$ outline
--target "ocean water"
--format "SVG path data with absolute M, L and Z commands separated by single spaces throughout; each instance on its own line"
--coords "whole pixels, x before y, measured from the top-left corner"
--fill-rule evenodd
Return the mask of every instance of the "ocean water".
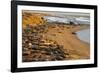
M 64 17 L 50 16 L 46 16 L 42 17 L 46 20 L 48 21 L 46 22 L 53 22 L 64 23 L 68 23 L 72 22 L 76 24 L 90 24 L 90 19 L 86 17 L 76 17 L 72 16 Z
M 79 39 L 85 42 L 90 43 L 90 29 L 87 29 L 83 30 L 76 32 L 77 35 Z

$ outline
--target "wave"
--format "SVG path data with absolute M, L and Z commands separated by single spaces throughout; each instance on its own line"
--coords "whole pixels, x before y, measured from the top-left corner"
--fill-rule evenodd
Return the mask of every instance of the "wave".
M 71 17 L 73 16 L 69 17 L 63 17 L 51 16 L 44 16 L 43 18 L 48 22 L 52 22 L 65 23 L 70 23 L 71 22 L 75 24 L 90 24 L 90 19 L 86 17 Z

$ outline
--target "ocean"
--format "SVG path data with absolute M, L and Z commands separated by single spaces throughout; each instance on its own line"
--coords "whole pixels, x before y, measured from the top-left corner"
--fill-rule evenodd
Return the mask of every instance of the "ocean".
M 83 30 L 76 32 L 77 35 L 79 39 L 85 42 L 90 43 L 90 29 L 87 29 Z

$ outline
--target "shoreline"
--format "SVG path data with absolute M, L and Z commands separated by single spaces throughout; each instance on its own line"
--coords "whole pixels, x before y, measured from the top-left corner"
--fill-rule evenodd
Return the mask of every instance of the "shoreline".
M 51 29 L 43 36 L 47 36 L 46 37 L 51 39 L 55 41 L 59 44 L 64 46 L 65 51 L 69 52 L 67 51 L 69 51 L 70 54 L 72 54 L 70 58 L 68 59 L 86 59 L 91 57 L 89 57 L 90 55 L 89 51 L 90 53 L 90 49 L 89 44 L 88 44 L 81 40 L 75 35 L 71 34 L 73 33 L 71 32 L 72 30 L 73 32 L 72 28 L 70 32 L 70 30 L 69 29 L 65 30 L 67 29 L 62 30 L 59 28 L 58 27 L 56 31 L 56 27 L 53 31 L 53 29 Z M 78 29 L 77 26 L 74 30 L 75 30 L 77 28 L 78 30 L 78 32 L 80 28 L 78 26 Z M 54 36 L 51 35 L 55 33 L 57 36 L 58 37 Z M 64 34 L 61 34 L 60 35 L 58 30 L 60 30 L 60 33 L 62 32 Z M 82 29 L 83 31 L 83 28 Z
M 55 25 L 57 24 L 53 25 L 54 24 L 51 25 L 47 24 L 47 26 L 46 24 L 44 28 L 45 30 L 46 31 L 42 31 L 45 33 L 41 33 L 43 37 L 42 39 L 45 41 L 45 44 L 50 44 L 50 43 L 46 41 L 48 40 L 52 40 L 51 43 L 54 42 L 55 42 L 59 45 L 63 46 L 63 51 L 68 54 L 64 56 L 66 56 L 65 60 L 72 60 L 85 59 L 89 59 L 90 57 L 90 45 L 87 43 L 81 40 L 74 34 L 71 33 L 74 32 L 79 31 L 87 28 L 85 27 L 87 26 L 84 26 L 80 28 L 80 26 L 74 26 L 73 28 L 73 25 L 57 25 L 59 24 Z M 37 26 L 37 27 L 41 27 L 39 26 L 41 25 Z

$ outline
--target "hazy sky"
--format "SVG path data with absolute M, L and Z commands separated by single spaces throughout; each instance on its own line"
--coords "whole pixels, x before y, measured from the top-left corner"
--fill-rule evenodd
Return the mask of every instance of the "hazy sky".
M 71 16 L 76 16 L 74 17 L 78 16 L 79 17 L 80 16 L 90 18 L 90 13 L 84 13 L 72 12 L 59 12 L 47 11 L 39 11 L 27 10 L 23 10 L 23 12 L 27 12 L 36 13 L 43 13 L 50 14 L 56 16 L 64 17 Z

